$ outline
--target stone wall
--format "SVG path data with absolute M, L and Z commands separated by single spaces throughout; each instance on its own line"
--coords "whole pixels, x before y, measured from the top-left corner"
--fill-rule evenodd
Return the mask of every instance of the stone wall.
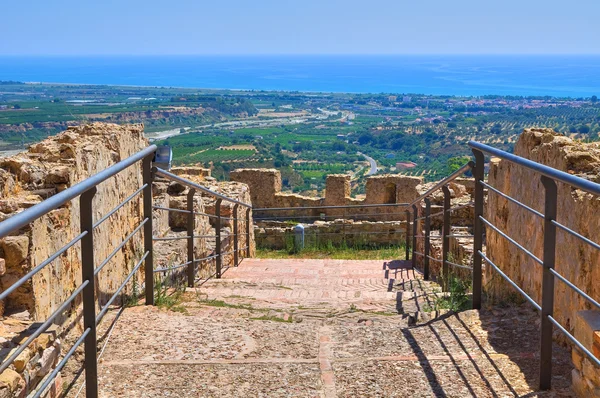
M 600 169 L 600 143 L 587 144 L 575 141 L 560 134 L 546 129 L 528 129 L 519 137 L 514 150 L 515 154 L 566 172 L 597 182 Z M 556 271 L 595 299 L 600 301 L 600 251 L 558 228 L 556 247 Z M 538 257 L 543 259 L 543 220 L 529 212 L 493 193 L 489 193 L 487 213 L 490 221 Z M 542 267 L 490 228 L 486 231 L 487 255 L 496 264 L 529 295 L 540 304 L 541 301 Z M 600 198 L 558 182 L 558 222 L 596 242 L 600 242 Z M 507 162 L 495 159 L 490 164 L 489 183 L 501 191 L 538 211 L 544 213 L 544 190 L 538 174 Z M 578 311 L 593 309 L 589 303 L 560 281 L 555 281 L 554 317 L 572 334 Z M 489 267 L 485 268 L 485 288 L 491 298 L 503 299 L 518 295 Z
M 5 219 L 108 168 L 147 147 L 142 125 L 119 125 L 95 123 L 70 128 L 66 131 L 32 146 L 28 151 L 0 161 L 0 221 Z M 0 308 L 3 316 L 0 325 L 0 358 L 6 358 L 26 336 L 59 307 L 81 283 L 81 250 L 78 242 L 8 297 Z M 80 234 L 79 197 L 52 211 L 0 241 L 0 288 L 5 289 Z M 0 377 L 0 397 L 26 395 L 55 366 L 61 354 L 61 340 L 66 340 L 67 350 L 82 331 L 81 316 L 81 295 L 70 308 L 56 318 L 53 326 L 34 341 Z M 96 267 L 144 220 L 141 193 L 97 227 L 94 232 L 94 252 Z M 105 265 L 96 278 L 97 307 L 103 306 L 121 284 L 143 254 L 143 228 Z M 107 214 L 142 185 L 141 161 L 99 185 L 93 201 L 95 222 Z M 248 186 L 238 183 L 216 183 L 205 169 L 190 167 L 173 168 L 174 173 L 241 201 L 251 202 Z M 180 184 L 158 179 L 153 186 L 154 205 L 186 209 L 188 188 Z M 155 242 L 154 264 L 157 269 L 187 262 L 187 240 Z M 153 218 L 154 236 L 167 237 L 186 235 L 187 218 L 185 214 L 155 210 Z M 194 200 L 194 211 L 214 215 L 214 201 L 199 191 Z M 200 258 L 212 255 L 215 244 L 214 238 L 195 239 L 195 257 Z M 215 235 L 214 225 L 208 216 L 197 216 L 195 226 L 195 235 Z M 232 219 L 222 224 L 223 251 L 232 249 Z M 214 260 L 198 264 L 198 277 L 207 277 L 214 273 Z M 239 217 L 240 248 L 246 246 L 245 211 Z M 62 391 L 62 380 L 59 375 L 51 390 L 51 397 Z M 232 205 L 223 202 L 222 215 L 231 216 Z M 250 229 L 249 255 L 254 255 L 254 234 Z M 125 297 L 132 293 L 134 283 L 130 282 L 123 291 Z M 231 265 L 234 257 L 230 254 L 223 260 L 223 266 Z M 139 286 L 144 279 L 142 266 L 136 278 Z M 120 304 L 120 296 L 114 304 Z
M 261 211 L 259 217 L 267 217 L 318 216 L 322 214 L 333 217 L 354 214 L 361 215 L 361 219 L 374 221 L 399 220 L 405 220 L 405 209 L 398 207 L 386 207 L 351 209 L 327 209 L 301 210 L 301 208 L 323 206 L 344 206 L 368 204 L 390 204 L 410 202 L 418 197 L 418 186 L 424 181 L 419 177 L 392 175 L 373 176 L 367 178 L 365 200 L 351 198 L 350 175 L 327 175 L 325 197 L 309 197 L 293 194 L 282 193 L 281 174 L 277 169 L 238 169 L 230 173 L 230 180 L 246 183 L 249 187 L 253 205 L 258 208 L 294 207 L 300 210 L 280 211 Z

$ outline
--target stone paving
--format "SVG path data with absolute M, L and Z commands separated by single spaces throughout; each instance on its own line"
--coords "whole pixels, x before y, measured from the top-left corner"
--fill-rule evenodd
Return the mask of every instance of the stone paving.
M 440 289 L 433 283 L 426 282 L 403 261 L 277 260 L 245 259 L 239 267 L 227 269 L 221 280 L 210 280 L 196 288 L 187 290 L 181 304 L 169 310 L 143 306 L 133 307 L 124 311 L 101 358 L 99 382 L 102 397 L 461 397 L 570 396 L 570 356 L 567 348 L 555 347 L 553 391 L 536 393 L 538 357 L 538 316 L 526 306 L 440 315 L 424 322 L 414 312 L 430 309 Z

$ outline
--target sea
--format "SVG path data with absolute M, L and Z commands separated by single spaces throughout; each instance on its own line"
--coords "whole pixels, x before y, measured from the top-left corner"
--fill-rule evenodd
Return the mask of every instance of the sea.
M 0 80 L 13 80 L 29 82 L 175 87 L 218 89 L 262 90 L 324 92 L 422 94 L 461 96 L 501 95 L 522 96 L 587 97 L 600 94 L 600 55 L 539 55 L 533 56 L 511 55 L 340 55 L 333 56 L 314 55 L 243 55 L 235 56 L 50 56 L 43 57 L 0 56 Z

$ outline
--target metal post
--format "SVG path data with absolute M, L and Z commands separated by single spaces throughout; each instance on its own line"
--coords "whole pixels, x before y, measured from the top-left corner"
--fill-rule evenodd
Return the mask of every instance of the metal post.
M 450 229 L 450 207 L 451 203 L 450 192 L 448 186 L 444 185 L 442 189 L 444 195 L 443 218 L 443 228 L 442 233 L 443 237 L 442 246 L 442 263 L 443 287 L 444 291 L 448 291 L 449 281 L 449 275 L 448 256 L 450 240 L 449 241 Z
M 144 228 L 144 251 L 148 253 L 144 262 L 145 272 L 145 299 L 146 305 L 154 305 L 154 272 L 153 265 L 153 229 L 152 222 L 153 218 L 152 199 L 152 184 L 153 180 L 152 163 L 154 154 L 152 154 L 143 159 L 143 172 L 143 184 L 147 185 L 143 191 L 143 214 L 146 221 Z
M 239 205 L 235 204 L 233 208 L 233 223 L 234 245 L 234 266 L 238 266 L 239 261 L 238 252 L 238 209 Z
M 406 209 L 406 226 L 405 247 L 405 260 L 409 260 L 410 248 L 410 211 Z
M 188 287 L 194 287 L 195 274 L 194 247 L 195 216 L 194 211 L 194 201 L 195 189 L 189 189 L 187 197 L 187 210 L 189 211 L 188 215 L 187 224 L 187 233 L 188 237 L 187 248 L 187 260 L 189 263 L 187 271 L 188 281 Z
M 418 219 L 417 221 L 418 215 L 418 209 L 416 205 L 412 205 L 414 217 L 413 218 L 413 235 L 412 256 L 412 265 L 413 271 L 416 267 L 416 257 L 415 252 L 417 249 L 417 229 Z
M 425 239 L 424 246 L 424 279 L 429 281 L 429 266 L 430 244 L 430 221 L 431 203 L 429 198 L 424 198 L 425 206 L 425 236 L 424 241 Z
M 83 316 L 84 330 L 90 330 L 84 341 L 84 359 L 86 390 L 86 397 L 98 397 L 97 351 L 96 317 L 95 304 L 95 277 L 93 225 L 93 208 L 92 201 L 97 190 L 94 186 L 80 196 L 80 230 L 87 233 L 81 240 L 82 278 L 82 282 L 88 282 L 87 286 L 83 289 L 82 300 L 83 298 Z
M 215 224 L 216 234 L 215 252 L 216 258 L 216 278 L 221 278 L 222 268 L 222 264 L 221 241 L 221 219 L 220 210 L 222 199 L 217 199 L 215 205 L 216 226 Z
M 480 220 L 483 215 L 484 194 L 482 182 L 484 178 L 484 156 L 482 152 L 474 149 L 472 151 L 475 158 L 475 166 L 473 172 L 475 183 L 474 197 L 475 201 L 474 206 L 474 220 L 473 225 L 474 237 L 473 260 L 472 289 L 473 293 L 472 297 L 473 309 L 481 309 L 482 287 L 482 259 L 479 253 L 482 249 L 483 241 L 483 221 Z
M 250 229 L 252 224 L 251 223 L 250 214 L 251 208 L 247 208 L 246 213 L 246 221 L 245 219 L 246 227 L 246 243 L 245 241 L 246 247 L 246 257 L 249 258 L 250 256 Z
M 540 390 L 549 390 L 551 387 L 552 365 L 552 343 L 553 325 L 548 316 L 553 316 L 554 294 L 554 277 L 550 271 L 555 265 L 556 227 L 552 222 L 556 220 L 557 210 L 557 187 L 555 181 L 545 176 L 541 176 L 541 181 L 545 189 L 544 232 L 543 265 L 542 300 L 541 321 L 541 336 L 540 359 Z

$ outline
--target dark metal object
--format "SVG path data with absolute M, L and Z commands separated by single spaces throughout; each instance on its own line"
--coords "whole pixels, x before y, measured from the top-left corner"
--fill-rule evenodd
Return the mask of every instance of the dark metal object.
M 410 211 L 406 209 L 406 218 L 405 247 L 405 260 L 409 260 L 410 248 Z
M 424 249 L 424 279 L 429 281 L 430 273 L 429 264 L 430 250 L 430 226 L 431 228 L 430 219 L 431 203 L 429 198 L 424 198 L 425 206 L 425 229 L 424 236 L 425 234 Z
M 253 212 L 268 211 L 279 211 L 302 210 L 309 210 L 332 209 L 340 209 L 363 208 L 368 208 L 391 207 L 406 207 L 412 205 L 407 203 L 392 203 L 390 204 L 373 204 L 355 205 L 333 206 L 319 206 L 297 207 L 268 208 L 255 208 Z
M 418 214 L 418 209 L 416 205 L 412 205 L 414 217 L 413 218 L 413 236 L 412 243 L 413 241 L 412 248 L 412 265 L 413 271 L 416 267 L 416 258 L 415 254 L 417 249 L 417 226 L 418 222 L 417 218 Z
M 552 367 L 552 341 L 553 325 L 549 318 L 553 316 L 554 296 L 554 277 L 550 271 L 555 265 L 556 226 L 551 222 L 556 219 L 557 211 L 557 187 L 555 181 L 546 176 L 542 176 L 541 181 L 545 188 L 544 233 L 543 266 L 542 299 L 541 321 L 540 376 L 540 389 L 547 390 L 551 389 Z
M 97 354 L 96 340 L 97 342 L 96 329 L 95 298 L 95 268 L 94 261 L 93 206 L 92 202 L 97 190 L 95 186 L 82 194 L 80 198 L 80 230 L 88 232 L 81 240 L 82 283 L 87 283 L 82 293 L 83 303 L 83 319 L 84 329 L 90 330 L 85 338 L 84 349 L 84 363 L 86 386 L 86 397 L 98 397 L 98 389 Z
M 239 205 L 235 204 L 233 208 L 233 212 L 234 218 L 233 224 L 234 244 L 234 266 L 237 267 L 239 263 L 239 256 L 238 249 L 239 245 L 238 226 L 238 221 L 237 219 L 238 215 L 238 211 Z
M 450 224 L 451 220 L 450 215 L 450 208 L 451 204 L 450 199 L 450 192 L 448 186 L 444 185 L 442 189 L 444 196 L 444 210 L 442 237 L 442 271 L 443 279 L 442 277 L 444 291 L 448 291 L 449 279 L 448 258 L 450 239 L 449 240 L 450 230 Z
M 145 259 L 144 265 L 145 269 L 145 301 L 146 305 L 154 305 L 154 286 L 153 263 L 153 228 L 152 224 L 153 215 L 152 192 L 152 185 L 153 179 L 152 166 L 153 154 L 144 158 L 142 168 L 143 183 L 146 187 L 143 192 L 143 216 L 147 221 L 144 225 L 144 251 L 148 253 Z
M 246 210 L 246 217 L 245 221 L 246 225 L 246 245 L 247 249 L 246 253 L 246 257 L 250 257 L 250 235 L 251 229 L 250 231 L 251 225 L 251 217 L 250 215 L 251 209 L 249 206 Z
M 482 252 L 483 240 L 483 225 L 481 219 L 483 215 L 484 194 L 482 182 L 484 178 L 484 172 L 485 162 L 483 152 L 473 149 L 472 151 L 475 158 L 475 165 L 473 172 L 475 182 L 474 197 L 475 195 L 474 214 L 474 222 L 473 226 L 474 234 L 473 253 L 472 296 L 472 303 L 473 309 L 481 309 L 482 289 L 482 258 L 476 254 Z
M 215 250 L 216 256 L 217 254 L 216 261 L 216 277 L 217 279 L 221 278 L 222 274 L 222 265 L 221 242 L 221 220 L 220 216 L 222 199 L 216 199 L 215 208 L 215 213 L 217 217 L 215 225 L 216 235 Z
M 194 202 L 195 189 L 191 188 L 188 192 L 187 199 L 187 209 L 189 212 L 187 218 L 187 232 L 188 236 L 187 245 L 187 259 L 189 263 L 187 273 L 188 287 L 194 287 L 195 274 L 194 253 L 194 237 L 195 225 Z

